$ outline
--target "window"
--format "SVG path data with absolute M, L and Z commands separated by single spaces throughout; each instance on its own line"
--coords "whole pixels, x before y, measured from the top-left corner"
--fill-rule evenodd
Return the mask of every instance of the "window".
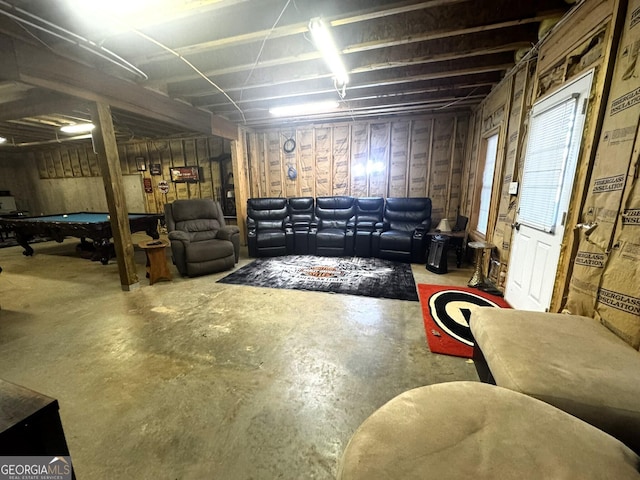
M 476 225 L 476 230 L 486 237 L 488 224 L 492 193 L 493 180 L 497 155 L 498 143 L 498 139 L 499 135 L 497 133 L 485 139 L 486 152 L 484 165 L 479 194 L 479 207 Z
M 572 153 L 577 156 L 577 146 L 580 142 L 581 129 L 574 129 L 578 95 L 572 95 L 556 103 L 542 102 L 534 106 L 523 175 L 518 216 L 519 223 L 544 232 L 553 233 L 557 222 L 558 206 L 566 168 L 572 145 L 574 146 Z

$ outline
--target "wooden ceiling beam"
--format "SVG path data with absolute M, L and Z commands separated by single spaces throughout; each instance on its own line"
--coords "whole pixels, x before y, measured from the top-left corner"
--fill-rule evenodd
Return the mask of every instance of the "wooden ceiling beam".
M 431 94 L 458 91 L 467 91 L 473 89 L 480 89 L 486 93 L 499 81 L 497 79 L 493 81 L 483 81 L 445 85 L 428 85 L 429 82 L 418 82 L 413 86 L 401 92 L 393 86 L 379 87 L 371 86 L 370 88 L 351 91 L 347 101 L 353 101 L 404 95 L 419 94 Z M 284 95 L 276 98 L 272 98 L 252 100 L 245 100 L 239 103 L 244 110 L 250 110 L 253 108 L 264 108 L 270 106 L 278 100 L 283 101 L 279 103 L 301 103 L 309 100 L 309 95 L 302 99 L 298 96 Z M 209 106 L 213 109 L 224 115 L 226 111 L 231 111 L 229 103 L 219 103 Z M 335 90 L 332 89 L 318 94 L 318 101 L 320 96 L 326 97 L 327 94 L 334 94 Z
M 204 53 L 219 49 L 261 41 L 265 38 L 274 39 L 307 33 L 309 18 L 301 22 L 265 30 L 254 31 L 173 49 L 178 55 L 188 56 L 200 53 Z M 410 13 L 414 11 L 460 3 L 467 0 L 429 0 L 421 2 L 401 2 L 382 9 L 376 7 L 357 12 L 344 16 L 331 17 L 324 19 L 332 26 L 339 26 L 406 13 Z M 137 65 L 144 65 L 151 62 L 164 61 L 174 56 L 165 52 L 137 58 L 133 61 Z
M 327 86 L 326 82 L 322 82 L 322 86 L 317 82 L 312 85 L 304 85 L 297 89 L 283 88 L 273 90 L 269 89 L 254 89 L 244 95 L 242 99 L 235 102 L 241 106 L 252 102 L 271 101 L 285 99 L 291 99 L 308 96 L 317 96 L 336 93 L 333 86 Z M 446 78 L 412 82 L 414 87 L 425 88 L 463 88 L 473 85 L 495 85 L 503 78 L 498 70 L 486 73 L 462 75 L 453 79 Z M 199 106 L 209 108 L 215 111 L 216 107 L 227 106 L 229 101 L 219 93 L 198 98 L 195 103 Z M 359 95 L 359 91 L 367 92 L 383 89 L 398 89 L 394 86 L 382 87 L 375 85 L 364 85 L 356 89 L 348 88 L 348 96 Z
M 421 105 L 409 105 L 399 104 L 391 108 L 372 108 L 357 112 L 357 114 L 359 121 L 370 117 L 380 118 L 386 116 L 402 116 L 441 113 L 440 110 L 447 109 L 448 116 L 453 112 L 469 111 L 472 106 L 478 105 L 482 100 L 478 98 L 469 98 L 467 99 L 460 99 L 444 100 L 429 104 Z M 342 111 L 338 112 L 300 117 L 292 117 L 287 119 L 285 124 L 330 122 L 343 121 L 352 121 L 352 114 L 356 112 Z M 271 126 L 276 126 L 280 127 L 284 124 L 282 119 L 263 115 L 264 114 L 249 114 L 247 117 L 247 126 L 254 128 L 259 128 Z
M 507 70 L 513 66 L 515 62 L 512 55 L 502 53 L 492 55 L 451 61 L 434 64 L 427 68 L 423 65 L 412 65 L 408 67 L 399 67 L 377 70 L 364 70 L 360 72 L 351 74 L 351 80 L 347 88 L 348 91 L 355 89 L 373 86 L 408 83 L 419 81 L 473 74 Z M 239 84 L 232 79 L 224 83 L 218 83 L 227 94 L 236 94 L 250 92 L 255 89 L 272 92 L 277 91 L 286 92 L 292 94 L 303 94 L 317 89 L 325 89 L 331 84 L 329 73 L 323 75 L 311 74 L 292 77 L 287 71 L 273 73 L 278 76 L 264 78 L 260 84 L 245 85 Z M 170 94 L 178 96 L 184 92 L 172 92 Z
M 342 49 L 343 55 L 348 55 L 395 47 L 402 47 L 412 44 L 417 44 L 431 41 L 480 33 L 497 31 L 539 22 L 550 17 L 550 12 L 524 19 L 501 22 L 473 27 L 444 29 L 413 35 L 406 35 L 366 41 L 348 45 Z M 151 86 L 167 86 L 167 90 L 174 92 L 176 88 L 175 84 L 200 79 L 198 75 L 192 72 L 183 74 L 166 76 L 156 72 L 153 79 L 146 83 Z M 318 60 L 322 58 L 315 52 L 297 53 L 294 58 L 286 58 L 273 61 L 271 65 L 256 64 L 256 68 L 277 67 L 285 64 L 292 65 L 296 63 L 312 60 Z M 204 75 L 211 78 L 215 78 L 228 72 L 220 72 L 216 69 L 203 70 Z M 241 71 L 245 71 L 254 69 L 254 61 L 247 69 L 244 64 Z
M 14 62 L 9 64 L 11 76 L 3 69 L 3 79 L 14 79 L 32 85 L 86 100 L 107 103 L 114 107 L 144 116 L 150 117 L 189 130 L 201 133 L 218 135 L 235 140 L 237 133 L 237 126 L 223 118 L 212 118 L 211 113 L 177 101 L 128 81 L 114 77 L 66 58 L 55 55 L 51 51 L 33 46 L 19 40 L 0 37 L 1 59 L 10 59 L 13 53 Z M 6 46 L 11 47 L 8 53 L 3 50 Z
M 44 94 L 40 93 L 36 94 L 30 94 L 19 100 L 2 104 L 0 111 L 0 121 L 20 119 L 21 118 L 38 116 L 50 114 L 64 114 L 82 107 L 86 103 L 75 98 L 49 93 Z
M 526 40 L 529 31 L 510 32 L 509 38 L 505 39 L 498 35 L 489 35 L 484 38 L 466 38 L 462 41 L 453 42 L 421 42 L 408 49 L 404 45 L 372 51 L 362 52 L 345 57 L 345 61 L 350 67 L 350 73 L 358 73 L 366 70 L 390 68 L 400 65 L 424 64 L 460 58 L 512 51 L 531 46 L 531 42 Z M 237 64 L 238 59 L 228 61 L 230 66 L 206 72 L 209 77 L 218 79 L 223 76 L 250 72 L 256 68 L 261 70 L 278 68 L 295 64 L 298 73 L 301 66 L 307 64 L 310 69 L 324 71 L 324 66 L 317 67 L 322 60 L 321 54 L 317 51 L 297 55 L 293 55 L 259 62 L 256 66 L 255 62 Z
M 448 102 L 464 99 L 483 99 L 488 93 L 488 88 L 469 88 L 471 89 L 457 91 L 453 90 L 449 90 L 440 92 L 421 92 L 419 91 L 394 95 L 385 95 L 347 99 L 341 103 L 341 109 L 343 113 L 350 112 L 356 112 L 373 108 L 379 109 L 392 108 L 396 108 L 400 106 L 417 105 L 426 105 L 435 103 Z M 260 113 L 267 115 L 268 109 L 267 105 L 244 110 L 245 116 Z M 228 109 L 223 112 L 227 115 L 234 115 L 233 110 Z M 296 102 L 289 102 L 290 105 Z

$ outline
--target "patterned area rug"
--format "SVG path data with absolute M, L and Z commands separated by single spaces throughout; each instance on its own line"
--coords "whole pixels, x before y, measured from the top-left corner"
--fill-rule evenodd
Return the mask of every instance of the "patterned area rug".
M 223 283 L 285 289 L 308 290 L 413 301 L 418 301 L 415 283 L 410 264 L 403 263 L 374 258 L 344 257 L 325 257 L 308 255 L 298 256 L 289 256 L 260 258 L 217 281 Z
M 472 288 L 437 285 L 419 284 L 418 287 L 428 345 L 431 352 L 463 357 L 472 359 L 474 342 L 469 326 L 471 310 L 477 306 L 487 306 L 499 308 L 511 308 L 503 298 Z

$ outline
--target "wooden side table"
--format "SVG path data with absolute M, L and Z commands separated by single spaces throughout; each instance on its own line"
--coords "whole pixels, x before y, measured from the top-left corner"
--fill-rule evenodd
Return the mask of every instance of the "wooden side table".
M 144 250 L 145 250 L 147 259 L 147 275 L 149 279 L 150 285 L 152 285 L 160 279 L 171 280 L 172 276 L 168 266 L 165 249 L 170 244 L 166 241 L 162 240 L 153 240 L 149 241 L 141 242 L 137 245 Z
M 469 287 L 479 287 L 485 284 L 485 278 L 483 268 L 483 258 L 485 250 L 494 248 L 494 245 L 488 242 L 477 241 L 475 242 L 469 242 L 467 246 L 475 251 L 475 270 L 473 275 L 468 284 Z

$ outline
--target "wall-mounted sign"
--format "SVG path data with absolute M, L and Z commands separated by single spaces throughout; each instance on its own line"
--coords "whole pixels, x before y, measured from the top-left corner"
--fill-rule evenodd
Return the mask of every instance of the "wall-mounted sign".
M 144 189 L 145 193 L 149 193 L 147 194 L 153 193 L 152 182 L 150 178 L 144 178 L 143 181 Z
M 151 175 L 161 175 L 161 164 L 157 163 L 153 163 L 155 164 L 150 164 L 150 171 Z
M 170 168 L 171 180 L 174 182 L 197 182 L 200 180 L 199 167 L 174 167 Z
M 135 157 L 137 168 L 138 171 L 145 171 L 146 169 L 145 157 L 141 156 L 137 156 L 139 157 Z
M 166 180 L 162 180 L 158 182 L 158 189 L 161 193 L 166 194 L 169 192 L 170 188 L 168 183 Z

